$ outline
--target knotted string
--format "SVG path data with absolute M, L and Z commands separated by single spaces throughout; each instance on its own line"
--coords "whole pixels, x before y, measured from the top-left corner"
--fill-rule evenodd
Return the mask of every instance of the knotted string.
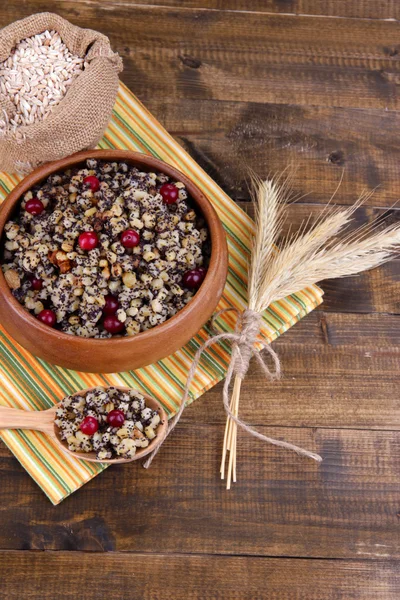
M 212 326 L 216 319 L 228 311 L 235 311 L 238 317 L 234 332 L 220 333 L 212 336 L 198 348 L 188 374 L 180 407 L 177 413 L 169 422 L 169 427 L 164 439 L 143 464 L 145 468 L 149 467 L 168 435 L 174 430 L 180 419 L 186 405 L 191 384 L 204 351 L 211 346 L 221 341 L 229 341 L 232 345 L 232 351 L 223 389 L 223 402 L 226 413 L 234 422 L 244 430 L 254 436 L 273 445 L 285 448 L 294 451 L 298 454 L 321 462 L 322 458 L 318 455 L 290 443 L 265 436 L 233 414 L 230 408 L 230 399 L 229 388 L 233 375 L 243 380 L 247 373 L 252 356 L 254 356 L 269 380 L 280 379 L 281 370 L 279 357 L 269 344 L 257 339 L 260 333 L 262 318 L 261 314 L 248 308 L 242 312 L 232 307 L 218 311 L 212 318 Z M 272 359 L 275 370 L 271 372 L 263 355 L 263 351 L 267 352 Z M 256 341 L 262 346 L 260 352 L 255 347 Z

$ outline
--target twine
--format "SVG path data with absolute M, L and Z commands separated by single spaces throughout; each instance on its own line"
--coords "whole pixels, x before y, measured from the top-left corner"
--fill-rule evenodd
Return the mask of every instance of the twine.
M 188 374 L 180 407 L 175 416 L 170 420 L 167 433 L 160 445 L 154 450 L 143 464 L 144 468 L 148 468 L 164 442 L 177 425 L 185 408 L 191 384 L 203 353 L 209 347 L 221 341 L 229 341 L 232 345 L 232 351 L 223 389 L 223 402 L 226 413 L 233 421 L 245 431 L 257 438 L 276 446 L 282 447 L 295 452 L 300 455 L 310 458 L 318 462 L 323 461 L 320 456 L 290 443 L 265 436 L 233 414 L 230 408 L 230 399 L 229 388 L 233 375 L 243 380 L 247 373 L 252 356 L 254 356 L 269 380 L 280 379 L 281 371 L 279 357 L 269 344 L 257 339 L 260 333 L 262 318 L 261 314 L 250 309 L 241 312 L 234 307 L 220 310 L 212 317 L 212 326 L 218 317 L 229 311 L 237 312 L 238 318 L 234 332 L 216 334 L 209 338 L 197 351 Z M 262 353 L 263 351 L 267 352 L 272 359 L 274 366 L 274 371 L 270 370 Z M 263 346 L 260 352 L 255 347 L 256 341 Z

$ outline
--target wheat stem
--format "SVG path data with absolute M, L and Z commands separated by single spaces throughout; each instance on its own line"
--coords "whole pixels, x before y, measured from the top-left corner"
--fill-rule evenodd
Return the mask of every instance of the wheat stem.
M 228 433 L 224 442 L 223 455 L 224 465 L 226 458 L 227 450 L 229 450 L 229 456 L 227 476 L 227 489 L 230 489 L 232 478 L 235 483 L 236 481 L 236 460 L 237 424 L 228 416 L 226 426 L 226 431 L 228 428 Z M 237 376 L 235 378 L 230 405 L 231 412 L 236 416 L 238 416 L 240 394 L 242 379 Z M 224 479 L 224 470 L 221 464 L 221 478 Z

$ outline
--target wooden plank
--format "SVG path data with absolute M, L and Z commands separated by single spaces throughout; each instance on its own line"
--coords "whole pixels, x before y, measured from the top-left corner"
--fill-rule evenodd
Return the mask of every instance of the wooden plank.
M 97 2 L 86 3 L 56 0 L 52 5 L 53 10 L 83 27 L 91 27 L 98 22 L 103 32 L 109 35 L 114 49 L 120 52 L 125 62 L 125 70 L 121 77 L 143 101 L 156 95 L 176 100 L 180 98 L 249 101 L 264 103 L 382 108 L 392 110 L 400 107 L 397 90 L 400 70 L 398 51 L 399 27 L 397 21 L 350 19 L 335 19 L 229 11 L 182 10 L 166 7 L 155 7 Z M 37 11 L 42 5 L 35 0 L 27 0 L 22 4 L 14 1 L 0 8 L 0 26 Z
M 273 344 L 280 357 L 283 374 L 281 381 L 268 382 L 258 365 L 252 362 L 241 396 L 241 415 L 247 422 L 255 424 L 318 427 L 377 428 L 392 430 L 400 428 L 400 382 L 398 371 L 400 357 L 399 330 L 399 317 L 383 315 L 352 315 L 332 314 L 321 311 L 313 313 L 296 325 Z M 200 403 L 196 403 L 184 414 L 184 418 L 194 424 L 198 420 L 203 421 L 209 414 L 208 423 L 217 420 L 225 421 L 224 412 L 215 410 L 222 405 L 222 386 L 218 386 L 207 393 Z
M 356 314 L 328 313 L 322 307 L 321 311 L 312 313 L 303 319 L 277 340 L 273 343 L 277 346 L 296 345 L 304 345 L 319 349 L 323 347 L 332 348 L 344 348 L 374 352 L 388 352 L 400 346 L 400 319 L 399 315 L 375 314 L 360 315 Z
M 344 204 L 352 204 L 364 191 L 374 192 L 367 203 L 372 206 L 390 206 L 396 203 L 400 195 L 398 172 L 400 153 L 396 135 L 400 125 L 400 116 L 397 112 L 368 109 L 354 109 L 215 101 L 203 100 L 199 103 L 191 99 L 169 100 L 158 95 L 146 101 L 147 106 L 165 127 L 235 200 L 248 199 L 249 168 L 263 178 L 289 168 L 293 175 L 294 190 L 303 202 L 317 202 L 326 203 L 341 182 L 335 201 Z
M 321 282 L 321 286 L 325 293 L 322 310 L 365 313 L 372 312 L 384 312 L 396 314 L 400 314 L 400 298 L 399 294 L 400 282 L 400 261 L 397 259 L 378 268 L 358 276 Z
M 380 562 L 376 564 L 359 561 L 337 561 L 245 558 L 179 555 L 175 556 L 136 554 L 91 554 L 62 552 L 64 553 L 1 553 L 2 590 L 8 600 L 18 600 L 23 597 L 32 600 L 54 600 L 54 589 L 59 600 L 74 598 L 93 600 L 104 597 L 110 600 L 125 598 L 132 600 L 268 600 L 291 600 L 303 598 L 310 600 L 337 600 L 341 598 L 356 600 L 397 600 L 400 590 L 399 565 L 395 562 Z
M 341 598 L 356 600 L 397 600 L 400 590 L 399 565 L 395 562 L 381 562 L 376 564 L 359 561 L 334 561 L 285 559 L 281 560 L 256 558 L 195 556 L 185 555 L 174 556 L 137 554 L 91 554 L 62 552 L 64 553 L 1 553 L 2 590 L 8 600 L 18 600 L 23 597 L 32 600 L 54 600 L 54 589 L 59 600 L 74 598 L 93 600 L 104 597 L 110 600 L 125 598 L 132 600 L 268 600 L 291 600 L 303 598 L 310 600 L 337 600 Z
M 288 440 L 322 454 L 324 461 L 320 466 L 311 461 L 240 434 L 238 445 L 238 482 L 229 493 L 218 475 L 223 433 L 222 423 L 204 425 L 200 423 L 181 423 L 162 449 L 148 472 L 137 463 L 109 468 L 56 508 L 51 508 L 47 500 L 5 450 L 1 450 L 2 485 L 0 491 L 0 547 L 4 549 L 145 552 L 312 557 L 379 560 L 399 558 L 400 438 L 398 432 L 362 431 L 296 427 L 260 428 L 268 435 Z M 221 400 L 212 407 L 220 422 Z M 208 409 L 208 403 L 198 402 L 199 408 Z
M 254 0 L 250 3 L 246 0 L 184 0 L 180 2 L 175 0 L 137 0 L 136 4 L 148 5 L 154 7 L 165 6 L 184 9 L 193 8 L 199 8 L 215 10 L 222 10 L 270 13 L 279 13 L 299 15 L 314 15 L 344 17 L 374 19 L 400 19 L 400 8 L 396 0 L 386 0 L 379 2 L 375 0 Z M 118 4 L 124 3 L 129 4 L 132 0 L 119 0 Z M 110 5 L 114 0 L 109 0 Z

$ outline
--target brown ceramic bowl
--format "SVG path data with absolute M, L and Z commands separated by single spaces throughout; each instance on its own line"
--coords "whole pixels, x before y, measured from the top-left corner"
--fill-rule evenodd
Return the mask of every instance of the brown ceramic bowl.
M 164 162 L 139 153 L 117 150 L 92 150 L 79 153 L 58 161 L 47 164 L 37 169 L 25 178 L 9 195 L 0 208 L 0 239 L 2 243 L 4 225 L 14 213 L 23 194 L 50 175 L 84 163 L 89 158 L 126 162 L 143 170 L 164 172 L 174 180 L 184 183 L 196 207 L 205 218 L 211 236 L 211 254 L 209 268 L 204 282 L 188 305 L 171 318 L 160 325 L 131 337 L 118 337 L 107 339 L 89 339 L 67 334 L 46 326 L 29 313 L 13 296 L 0 269 L 0 322 L 14 339 L 33 354 L 51 363 L 74 370 L 97 373 L 119 372 L 143 367 L 173 353 L 191 339 L 211 316 L 217 306 L 225 285 L 227 273 L 227 248 L 225 234 L 221 223 L 212 205 L 190 179 Z

